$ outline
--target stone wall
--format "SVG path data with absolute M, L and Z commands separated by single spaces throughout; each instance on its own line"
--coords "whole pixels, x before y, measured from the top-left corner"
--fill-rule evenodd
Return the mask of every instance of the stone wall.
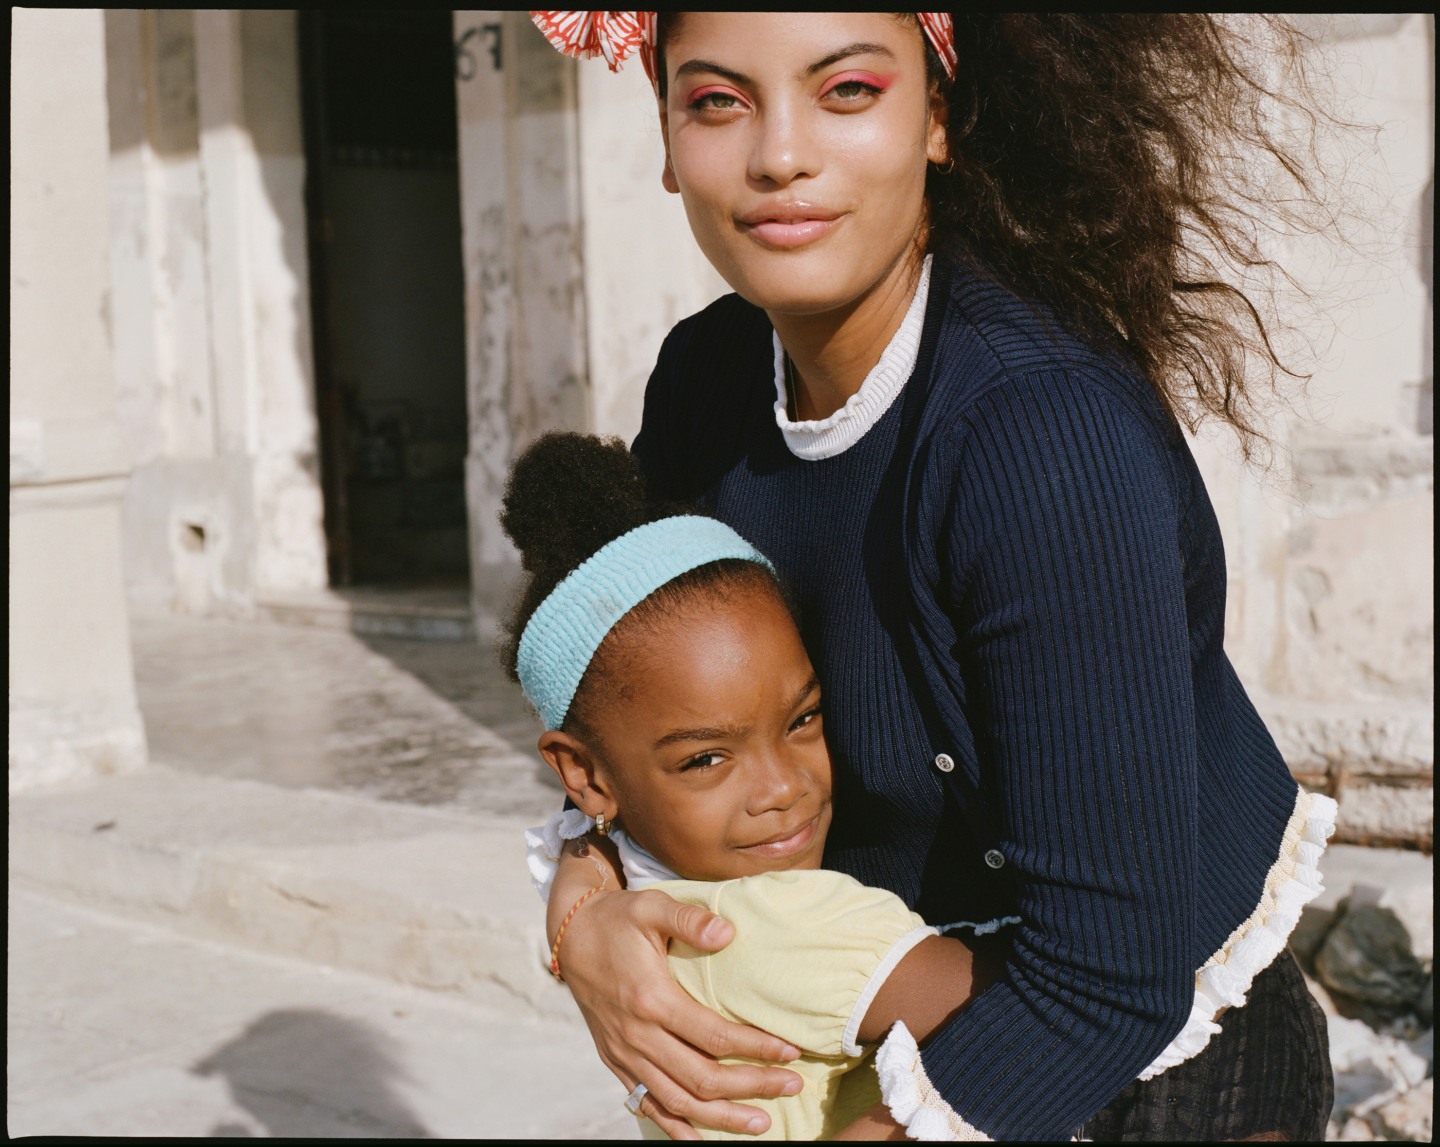
M 681 199 L 660 186 L 664 157 L 655 94 L 638 61 L 614 73 L 599 59 L 578 62 L 580 176 L 584 208 L 584 266 L 592 429 L 631 440 L 639 429 L 644 388 L 665 337 L 674 325 L 731 290 L 700 251 L 691 234 Z
M 105 60 L 104 20 L 99 10 L 12 10 L 10 265 L 9 788 L 14 793 L 40 784 L 137 768 L 146 758 L 144 728 L 136 705 L 126 602 L 122 586 L 121 504 L 130 465 L 117 416 L 110 333 L 114 321 L 107 263 Z
M 264 592 L 321 587 L 326 580 L 310 333 L 304 180 L 295 14 L 281 11 L 111 10 L 105 12 L 110 140 L 111 271 L 115 295 L 115 364 L 121 419 L 135 471 L 125 503 L 128 590 L 136 602 L 193 612 L 249 615 Z
M 501 613 L 519 567 L 513 549 L 499 527 L 500 502 L 510 461 L 527 442 L 548 429 L 585 427 L 588 403 L 575 139 L 574 67 L 527 34 L 528 16 L 520 12 L 462 11 L 455 18 L 469 421 L 466 474 L 473 600 L 482 631 Z
M 1226 646 L 1301 781 L 1340 800 L 1339 840 L 1431 847 L 1433 839 L 1433 16 L 1417 15 L 1306 17 L 1302 26 L 1316 39 L 1312 62 L 1337 111 L 1358 126 L 1323 134 L 1322 167 L 1340 213 L 1338 229 L 1310 237 L 1292 236 L 1278 253 L 1311 296 L 1283 295 L 1278 303 L 1295 327 L 1289 347 L 1314 374 L 1293 413 L 1271 429 L 1282 447 L 1270 471 L 1242 468 L 1226 435 L 1208 429 L 1194 443 L 1225 533 L 1231 588 Z

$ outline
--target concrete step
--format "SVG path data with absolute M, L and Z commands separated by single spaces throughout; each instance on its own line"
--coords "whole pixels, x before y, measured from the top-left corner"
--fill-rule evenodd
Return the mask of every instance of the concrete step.
M 328 792 L 276 788 L 252 781 L 214 778 L 153 766 L 142 772 L 12 797 L 9 807 L 11 883 L 177 932 L 369 974 L 454 995 L 503 1014 L 581 1021 L 567 991 L 547 974 L 542 907 L 527 878 L 519 820 L 476 817 Z
M 270 621 L 286 624 L 345 630 L 359 634 L 451 641 L 475 641 L 477 632 L 468 592 L 461 590 L 392 590 L 364 587 L 285 592 L 269 591 L 256 602 L 258 615 Z
M 596 1058 L 587 1033 L 571 1024 L 495 1015 L 437 993 L 192 937 L 55 900 L 12 884 L 8 904 L 7 1133 L 123 1137 L 445 1138 L 528 1139 L 638 1138 L 639 1124 L 621 1107 L 625 1089 Z

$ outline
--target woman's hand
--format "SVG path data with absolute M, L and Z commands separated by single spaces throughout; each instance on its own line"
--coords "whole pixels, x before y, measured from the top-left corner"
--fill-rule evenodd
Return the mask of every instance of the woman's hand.
M 601 1058 L 628 1091 L 641 1081 L 648 1087 L 641 1111 L 673 1139 L 698 1139 L 692 1124 L 741 1133 L 760 1133 L 770 1126 L 766 1113 L 730 1100 L 793 1094 L 800 1090 L 800 1076 L 780 1068 L 717 1064 L 717 1057 L 738 1056 L 768 1062 L 784 1062 L 798 1057 L 800 1051 L 767 1033 L 725 1020 L 693 1000 L 672 978 L 665 960 L 672 937 L 703 951 L 717 951 L 733 939 L 734 927 L 720 917 L 691 905 L 684 905 L 658 891 L 597 893 L 571 921 L 563 938 L 562 971 L 592 1035 Z

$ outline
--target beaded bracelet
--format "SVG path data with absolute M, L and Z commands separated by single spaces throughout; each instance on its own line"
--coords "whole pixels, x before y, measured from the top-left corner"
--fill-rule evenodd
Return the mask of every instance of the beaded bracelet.
M 603 868 L 591 858 L 601 877 L 601 884 L 590 889 L 578 899 L 563 918 L 552 946 L 549 970 L 556 979 L 563 983 L 563 977 L 560 972 L 558 956 L 561 941 L 570 921 L 583 904 L 597 893 L 606 888 L 607 876 Z

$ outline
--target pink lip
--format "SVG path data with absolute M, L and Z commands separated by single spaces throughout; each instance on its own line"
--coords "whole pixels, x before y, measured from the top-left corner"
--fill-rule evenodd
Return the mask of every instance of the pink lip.
M 815 834 L 819 818 L 817 814 L 798 828 L 787 834 L 759 843 L 743 847 L 744 851 L 774 858 L 787 857 L 799 852 L 809 845 Z
M 843 214 L 821 206 L 800 202 L 787 202 L 758 208 L 739 217 L 738 221 L 746 231 L 766 245 L 777 248 L 795 248 L 815 241 L 827 234 Z

